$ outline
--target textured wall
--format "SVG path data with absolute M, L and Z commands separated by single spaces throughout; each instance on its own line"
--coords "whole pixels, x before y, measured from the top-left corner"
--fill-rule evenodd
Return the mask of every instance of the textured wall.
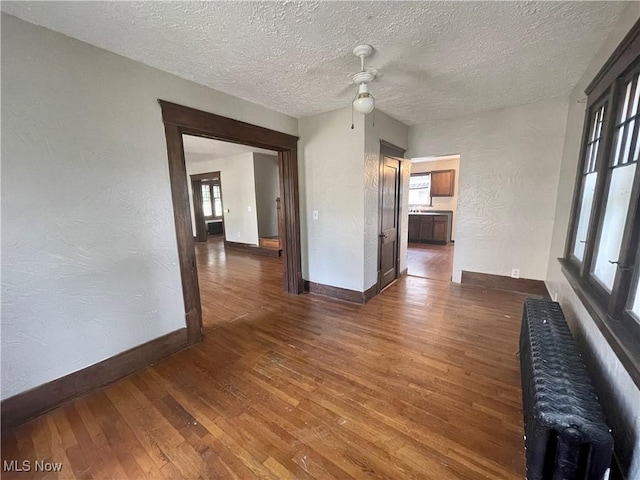
M 351 108 L 344 109 L 299 119 L 300 140 L 298 153 L 299 157 L 302 266 L 304 279 L 314 282 L 363 292 L 364 236 L 364 116 L 355 115 L 355 129 L 351 129 Z M 319 219 L 313 220 L 312 210 L 318 210 Z
M 460 153 L 460 168 L 458 214 L 454 260 L 453 280 L 459 283 L 462 270 L 510 276 L 512 268 L 519 268 L 521 277 L 541 280 L 545 278 L 552 231 L 556 194 L 567 114 L 567 99 L 563 97 L 507 109 L 491 111 L 454 120 L 411 127 L 409 133 L 409 157 L 433 156 Z
M 167 333 L 185 326 L 171 199 L 165 139 L 158 97 L 297 135 L 296 119 L 212 90 L 3 14 L 2 19 L 2 266 L 2 399 L 88 366 Z
M 412 171 L 413 166 L 410 160 L 405 160 L 403 163 L 402 175 L 403 193 L 403 202 L 401 208 L 401 218 L 407 221 L 403 221 L 400 234 L 400 261 L 399 268 L 401 273 L 408 268 L 407 256 L 408 242 L 408 212 L 409 208 L 408 201 L 410 176 Z
M 380 159 L 380 140 L 384 140 L 406 150 L 408 146 L 408 127 L 402 123 L 378 110 L 376 112 L 365 117 L 364 160 L 364 284 L 365 290 L 378 282 L 379 247 L 379 181 Z M 401 209 L 400 218 L 406 218 L 408 213 L 406 209 Z M 406 249 L 400 251 L 404 253 L 406 259 Z
M 255 153 L 254 154 L 255 188 L 258 231 L 259 237 L 278 236 L 278 221 L 276 200 L 280 195 L 279 177 L 278 156 Z
M 412 173 L 420 173 L 441 170 L 455 170 L 454 193 L 453 197 L 432 197 L 432 207 L 426 206 L 420 208 L 424 210 L 448 210 L 453 211 L 452 239 L 455 240 L 455 236 L 457 216 L 458 195 L 459 185 L 459 171 L 460 159 L 448 159 L 444 160 L 425 162 L 420 162 L 412 164 Z
M 229 213 L 223 213 L 225 225 L 225 237 L 229 241 L 254 245 L 258 245 L 258 226 L 256 192 L 254 182 L 254 153 L 245 153 L 226 158 L 216 158 L 208 161 L 206 154 L 197 154 L 185 152 L 185 161 L 188 175 L 220 171 L 222 189 L 223 209 L 229 209 Z M 189 181 L 189 194 L 193 229 L 195 234 L 195 223 L 191 185 Z M 251 212 L 247 208 L 251 206 Z
M 581 138 L 586 105 L 577 101 L 585 97 L 584 90 L 640 15 L 640 9 L 637 3 L 629 6 L 603 46 L 597 53 L 586 72 L 571 94 L 557 198 L 554 227 L 546 281 L 548 289 L 560 301 L 582 353 L 589 365 L 591 374 L 608 387 L 597 392 L 605 402 L 608 423 L 613 430 L 617 452 L 627 471 L 627 478 L 632 479 L 640 478 L 640 389 L 636 386 L 561 272 L 557 258 L 563 255 L 578 162 Z

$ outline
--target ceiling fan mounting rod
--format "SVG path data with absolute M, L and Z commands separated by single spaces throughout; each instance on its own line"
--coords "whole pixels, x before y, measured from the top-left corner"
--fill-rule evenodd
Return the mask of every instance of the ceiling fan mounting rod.
M 353 75 L 353 82 L 356 84 L 369 83 L 373 81 L 375 77 L 373 73 L 366 71 L 365 66 L 365 58 L 371 56 L 373 52 L 373 47 L 370 45 L 364 44 L 358 46 L 354 48 L 353 53 L 360 58 L 361 62 L 361 71 Z

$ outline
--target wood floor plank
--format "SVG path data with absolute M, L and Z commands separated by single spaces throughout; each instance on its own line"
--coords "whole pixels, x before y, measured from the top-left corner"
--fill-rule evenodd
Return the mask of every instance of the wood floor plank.
M 404 277 L 364 306 L 308 294 L 293 297 L 282 292 L 282 258 L 253 256 L 240 250 L 226 251 L 220 241 L 212 238 L 209 243 L 196 245 L 205 333 L 203 342 L 3 435 L 2 460 L 44 460 L 64 463 L 64 471 L 32 478 L 129 479 L 255 478 L 336 479 L 386 478 L 401 479 L 521 479 L 525 475 L 519 367 L 516 357 L 523 295 L 409 276 Z M 3 479 L 27 478 L 16 472 L 4 472 Z

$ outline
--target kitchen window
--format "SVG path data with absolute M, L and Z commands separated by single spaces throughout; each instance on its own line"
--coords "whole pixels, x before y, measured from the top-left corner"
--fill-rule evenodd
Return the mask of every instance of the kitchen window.
M 565 274 L 578 295 L 636 383 L 640 386 L 640 261 L 639 257 L 640 223 L 640 172 L 637 166 L 640 156 L 640 22 L 638 22 L 587 89 L 587 111 L 571 219 L 564 258 L 560 260 Z
M 410 176 L 409 195 L 408 201 L 409 205 L 422 205 L 431 206 L 432 201 L 431 194 L 431 173 L 425 173 L 423 174 L 415 174 Z

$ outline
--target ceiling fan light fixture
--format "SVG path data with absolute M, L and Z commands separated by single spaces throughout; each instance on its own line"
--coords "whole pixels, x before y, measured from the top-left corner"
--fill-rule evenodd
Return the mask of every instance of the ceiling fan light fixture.
M 368 90 L 367 84 L 362 82 L 359 86 L 358 93 L 356 97 L 353 101 L 353 108 L 358 112 L 364 114 L 370 113 L 374 110 L 375 106 L 375 100 Z

